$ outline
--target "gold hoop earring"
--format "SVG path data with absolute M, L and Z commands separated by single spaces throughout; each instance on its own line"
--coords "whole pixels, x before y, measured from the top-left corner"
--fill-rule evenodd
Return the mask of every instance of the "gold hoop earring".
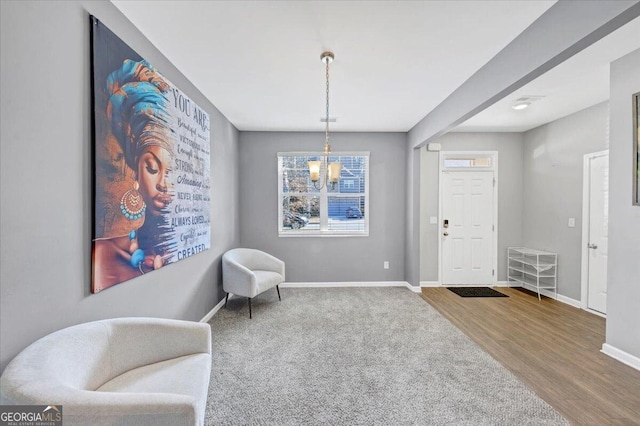
M 126 190 L 121 199 L 120 208 L 123 215 L 130 220 L 135 220 L 139 219 L 145 215 L 146 205 L 141 195 L 138 191 L 139 187 L 139 183 L 135 181 L 133 189 Z

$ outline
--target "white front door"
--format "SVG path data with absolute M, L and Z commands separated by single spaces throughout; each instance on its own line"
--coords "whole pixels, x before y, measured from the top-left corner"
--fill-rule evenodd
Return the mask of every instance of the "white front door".
M 609 167 L 608 154 L 604 154 L 589 159 L 589 193 L 588 241 L 588 283 L 587 304 L 588 308 L 606 314 L 607 284 L 608 233 L 608 206 L 609 184 Z
M 495 248 L 493 247 L 494 217 L 494 171 L 442 171 L 442 208 L 441 225 L 442 285 L 490 285 L 494 283 L 493 269 Z

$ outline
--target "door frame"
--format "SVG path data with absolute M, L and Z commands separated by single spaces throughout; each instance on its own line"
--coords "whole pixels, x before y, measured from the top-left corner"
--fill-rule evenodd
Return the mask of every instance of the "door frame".
M 582 210 L 581 267 L 581 297 L 580 304 L 582 309 L 600 316 L 606 318 L 605 314 L 588 308 L 588 299 L 589 251 L 588 247 L 589 241 L 590 209 L 590 161 L 598 157 L 609 155 L 609 149 L 601 151 L 585 154 L 583 161 L 583 185 Z
M 493 190 L 493 221 L 494 225 L 492 243 L 493 248 L 492 253 L 492 261 L 493 277 L 491 286 L 497 286 L 498 270 L 497 266 L 498 260 L 498 187 L 499 183 L 498 172 L 498 151 L 484 150 L 476 150 L 472 151 L 440 151 L 438 163 L 438 236 L 438 284 L 443 287 L 443 277 L 442 234 L 444 231 L 442 206 L 443 202 L 443 173 L 446 171 L 469 172 L 475 172 L 480 171 L 493 172 L 494 181 Z M 481 168 L 448 168 L 444 167 L 444 160 L 449 156 L 476 156 L 491 157 L 491 167 Z

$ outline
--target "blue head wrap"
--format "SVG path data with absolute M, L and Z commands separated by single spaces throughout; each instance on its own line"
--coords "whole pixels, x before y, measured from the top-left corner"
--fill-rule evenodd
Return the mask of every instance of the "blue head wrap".
M 107 86 L 110 96 L 107 114 L 113 134 L 122 148 L 127 165 L 136 171 L 138 158 L 146 147 L 156 145 L 164 148 L 171 152 L 172 146 L 172 132 L 166 107 L 168 102 L 161 88 L 170 88 L 165 80 L 144 62 L 136 62 L 125 60 L 121 69 L 112 72 L 107 79 Z M 150 71 L 154 74 L 153 81 L 139 81 L 140 76 Z

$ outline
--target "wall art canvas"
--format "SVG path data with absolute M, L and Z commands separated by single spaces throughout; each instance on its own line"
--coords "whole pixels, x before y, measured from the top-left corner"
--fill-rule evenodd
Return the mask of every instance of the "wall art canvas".
M 208 114 L 97 19 L 91 15 L 93 122 L 93 200 L 92 277 L 91 292 L 95 293 L 144 274 L 150 273 L 204 251 L 210 248 L 210 122 Z
M 640 91 L 632 96 L 633 104 L 633 156 L 634 160 L 633 175 L 633 204 L 640 206 Z

